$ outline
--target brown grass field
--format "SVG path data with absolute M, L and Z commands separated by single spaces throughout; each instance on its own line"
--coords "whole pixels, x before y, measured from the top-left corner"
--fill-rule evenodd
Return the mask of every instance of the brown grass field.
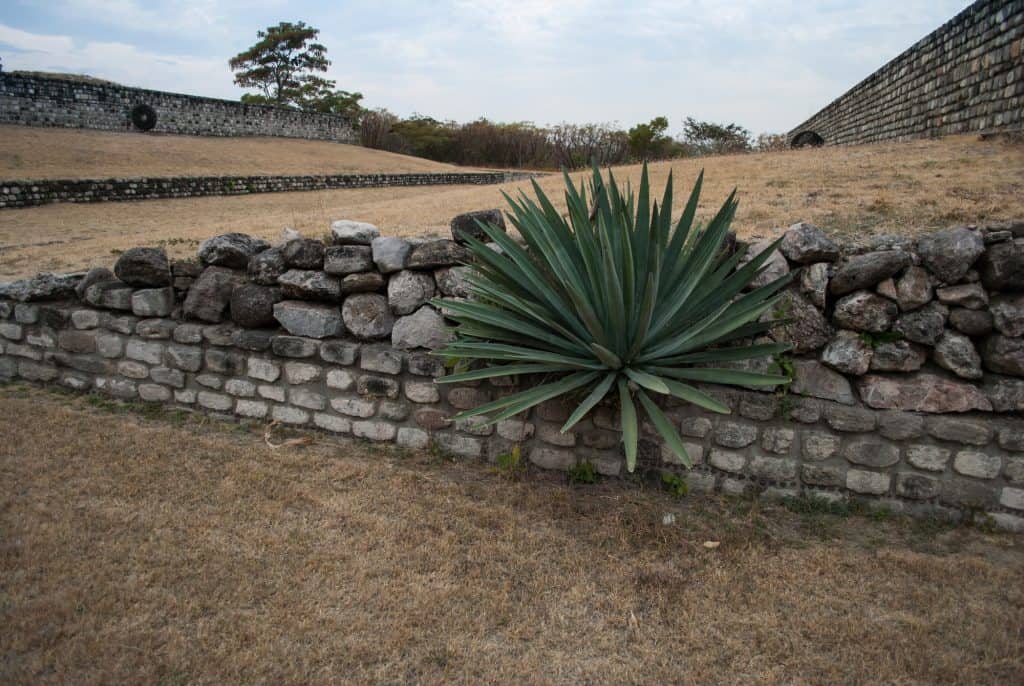
M 680 160 L 651 165 L 653 182 L 660 190 L 670 169 L 675 174 L 677 213 L 701 167 L 707 171 L 701 213 L 705 218 L 715 211 L 735 185 L 739 190 L 740 206 L 735 225 L 741 236 L 767 236 L 799 220 L 815 222 L 835 234 L 860 240 L 878 233 L 913 233 L 957 224 L 1024 217 L 1024 144 L 964 136 L 936 140 Z M 373 222 L 386 235 L 414 236 L 446 233 L 451 216 L 469 210 L 505 206 L 501 191 L 529 190 L 528 182 L 492 186 L 452 186 L 331 191 L 81 205 L 61 204 L 14 210 L 0 210 L 0 280 L 23 276 L 39 270 L 65 271 L 113 263 L 119 250 L 140 245 L 165 245 L 174 256 L 191 256 L 201 240 L 218 233 L 238 231 L 273 239 L 288 225 L 314 237 L 325 233 L 333 219 L 348 218 Z M 259 154 L 249 167 L 236 167 L 231 156 L 195 162 L 195 174 L 216 169 L 253 172 L 269 168 Z M 47 131 L 42 131 L 39 147 L 51 156 L 48 165 L 67 170 L 75 167 L 58 146 L 45 143 L 47 134 L 92 136 L 81 132 Z M 228 140 L 204 139 L 197 155 L 210 155 L 222 144 L 221 152 L 266 143 L 269 139 Z M 543 178 L 540 185 L 559 203 L 563 185 L 559 174 Z M 639 166 L 616 169 L 621 180 L 639 181 Z M 387 153 L 357 148 L 369 160 L 391 160 Z M 179 137 L 134 137 L 176 146 Z M 276 141 L 275 145 L 305 149 L 303 142 Z M 318 143 L 314 147 L 343 148 L 334 144 Z M 0 156 L 10 143 L 0 141 Z M 274 172 L 284 169 L 275 160 Z
M 9 385 L 0 388 L 5 430 L 0 449 L 0 683 L 536 684 L 1020 684 L 1024 680 L 1024 538 L 925 521 L 793 512 L 779 506 L 703 495 L 676 500 L 650 485 L 624 482 L 572 487 L 558 477 L 530 473 L 513 482 L 484 465 L 318 437 L 312 446 L 269 449 L 260 429 L 187 414 Z

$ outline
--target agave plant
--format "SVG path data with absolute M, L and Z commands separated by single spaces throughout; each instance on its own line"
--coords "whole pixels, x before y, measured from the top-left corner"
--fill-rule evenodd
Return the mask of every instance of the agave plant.
M 495 377 L 537 375 L 538 384 L 459 414 L 457 418 L 487 415 L 487 424 L 500 421 L 560 395 L 579 397 L 579 404 L 561 429 L 565 433 L 610 394 L 618 400 L 627 469 L 635 469 L 638 438 L 638 406 L 685 466 L 692 464 L 675 427 L 651 395 L 670 395 L 713 412 L 728 413 L 729 408 L 688 382 L 770 387 L 790 381 L 788 377 L 715 366 L 784 352 L 786 344 L 749 342 L 776 324 L 760 318 L 772 308 L 789 277 L 743 292 L 760 273 L 775 244 L 743 264 L 743 250 L 730 255 L 721 248 L 737 206 L 734 191 L 706 227 L 693 225 L 704 173 L 697 180 L 681 217 L 672 223 L 672 178 L 670 174 L 660 205 L 651 199 L 646 164 L 636 197 L 630 188 L 620 189 L 609 170 L 607 184 L 595 166 L 589 197 L 582 181 L 578 189 L 565 173 L 567 216 L 561 215 L 534 181 L 535 201 L 521 193 L 518 200 L 506 195 L 512 223 L 525 241 L 525 247 L 497 228 L 481 223 L 480 227 L 501 250 L 497 250 L 469 237 L 465 238 L 474 260 L 467 279 L 474 297 L 471 301 L 435 300 L 458 324 L 454 341 L 437 354 L 466 363 L 484 361 L 485 367 L 442 377 L 440 383 L 454 383 Z

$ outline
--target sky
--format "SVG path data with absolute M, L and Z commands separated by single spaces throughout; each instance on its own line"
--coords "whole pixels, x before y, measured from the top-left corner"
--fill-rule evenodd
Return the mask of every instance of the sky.
M 342 89 L 362 92 L 364 107 L 385 107 L 402 116 L 418 113 L 463 122 L 483 117 L 497 121 L 531 121 L 539 124 L 605 122 L 628 126 L 660 116 L 669 117 L 671 134 L 680 131 L 685 117 L 742 125 L 755 133 L 790 130 L 968 5 L 964 0 L 626 0 L 446 0 L 313 2 L 306 0 L 4 0 L 0 15 L 0 56 L 4 69 L 83 73 L 133 86 L 233 99 L 245 92 L 234 85 L 228 59 L 254 43 L 259 29 L 285 21 L 303 21 L 320 29 L 332 63 L 328 75 Z

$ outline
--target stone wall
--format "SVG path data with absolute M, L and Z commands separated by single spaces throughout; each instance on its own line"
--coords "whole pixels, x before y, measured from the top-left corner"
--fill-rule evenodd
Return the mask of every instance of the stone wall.
M 148 105 L 156 112 L 157 120 L 152 132 L 206 136 L 273 136 L 312 139 L 351 143 L 357 141 L 354 130 L 345 118 L 337 115 L 303 112 L 286 108 L 244 104 L 240 102 L 91 82 L 87 83 L 64 79 L 0 73 L 0 123 L 47 127 L 79 128 L 120 131 L 134 129 L 129 113 L 138 105 Z
M 1024 124 L 1024 0 L 979 0 L 888 63 L 789 133 L 791 141 L 804 132 L 815 132 L 828 144 L 854 144 L 972 132 L 991 132 L 1020 130 Z
M 453 386 L 433 382 L 445 369 L 431 353 L 450 336 L 443 314 L 428 301 L 436 295 L 467 298 L 465 250 L 456 240 L 382 238 L 371 225 L 339 220 L 332 225 L 333 245 L 299 237 L 277 246 L 235 233 L 203 242 L 197 260 L 169 262 L 161 250 L 140 248 L 123 252 L 114 268 L 60 276 L 46 274 L 0 287 L 0 378 L 62 385 L 71 389 L 331 432 L 418 449 L 432 447 L 465 458 L 492 459 L 519 444 L 525 459 L 540 469 L 568 470 L 585 461 L 610 478 L 624 473 L 615 406 L 601 405 L 569 434 L 558 433 L 570 407 L 554 401 L 491 428 L 452 415 L 517 388 L 506 379 Z M 775 315 L 789 318 L 772 336 L 794 343 L 792 356 L 754 361 L 747 368 L 781 367 L 796 374 L 788 391 L 771 393 L 711 386 L 703 388 L 733 409 L 732 416 L 714 415 L 671 400 L 664 407 L 680 429 L 697 466 L 684 474 L 692 490 L 775 497 L 801 494 L 832 499 L 862 499 L 870 505 L 914 514 L 987 515 L 1004 528 L 1024 530 L 1024 221 L 996 226 L 958 228 L 854 251 L 839 247 L 812 225 L 794 224 L 768 264 L 765 278 L 800 269 Z M 640 454 L 640 471 L 683 471 L 652 429 L 644 426 Z M 474 227 L 464 216 L 453 220 L 453 238 Z M 500 223 L 500 212 L 485 215 Z
M 248 194 L 275 192 L 313 191 L 334 189 L 437 185 L 486 185 L 533 178 L 534 173 L 497 171 L 493 172 L 354 174 L 290 176 L 161 177 L 116 179 L 0 181 L 0 209 L 33 206 L 59 202 L 79 203 Z

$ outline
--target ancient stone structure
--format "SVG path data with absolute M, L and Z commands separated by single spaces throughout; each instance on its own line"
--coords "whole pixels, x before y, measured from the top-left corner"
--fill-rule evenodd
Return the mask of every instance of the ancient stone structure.
M 793 145 L 836 144 L 854 144 L 972 132 L 1020 131 L 1024 125 L 1024 0 L 979 0 L 788 133 Z
M 279 136 L 351 143 L 357 140 L 349 121 L 338 115 L 303 112 L 286 108 L 244 104 L 239 102 L 127 87 L 120 85 L 4 73 L 0 73 L 0 123 L 50 127 L 79 128 L 122 131 L 142 129 L 162 133 L 208 136 Z M 147 129 L 150 123 L 132 113 L 147 107 L 155 114 L 155 125 Z
M 541 469 L 567 470 L 586 460 L 605 476 L 624 472 L 615 404 L 601 405 L 569 434 L 558 432 L 571 409 L 555 401 L 495 426 L 452 419 L 455 413 L 517 389 L 507 378 L 454 386 L 433 382 L 445 373 L 440 359 L 428 354 L 449 340 L 443 312 L 429 302 L 434 296 L 468 297 L 464 248 L 454 240 L 407 240 L 379 236 L 376 227 L 352 220 L 333 223 L 331 244 L 298 237 L 276 246 L 237 233 L 204 241 L 196 261 L 169 261 L 161 249 L 137 248 L 122 253 L 115 266 L 72 275 L 44 274 L 0 287 L 0 379 L 56 384 L 80 391 L 327 431 L 417 449 L 432 447 L 465 458 L 492 459 L 519 444 L 525 459 Z M 792 226 L 767 268 L 772 275 L 800 270 L 774 315 L 789 318 L 772 336 L 793 343 L 792 355 L 750 362 L 748 368 L 783 368 L 796 376 L 788 391 L 771 393 L 706 386 L 705 390 L 732 408 L 731 416 L 711 414 L 671 400 L 664 404 L 697 464 L 684 476 L 693 490 L 776 497 L 801 494 L 832 499 L 860 498 L 870 505 L 915 514 L 989 516 L 1001 528 L 1024 529 L 1024 222 L 961 228 L 855 249 L 842 248 L 807 223 Z M 682 470 L 651 427 L 643 427 L 639 470 Z M 472 228 L 472 223 L 456 218 L 453 238 Z
M 115 179 L 0 181 L 0 209 L 41 205 L 56 202 L 79 203 L 210 196 L 217 195 L 244 195 L 257 193 L 432 185 L 475 185 L 494 184 L 533 178 L 535 173 L 498 171 L 489 172 L 340 174 L 336 175 L 165 177 Z

